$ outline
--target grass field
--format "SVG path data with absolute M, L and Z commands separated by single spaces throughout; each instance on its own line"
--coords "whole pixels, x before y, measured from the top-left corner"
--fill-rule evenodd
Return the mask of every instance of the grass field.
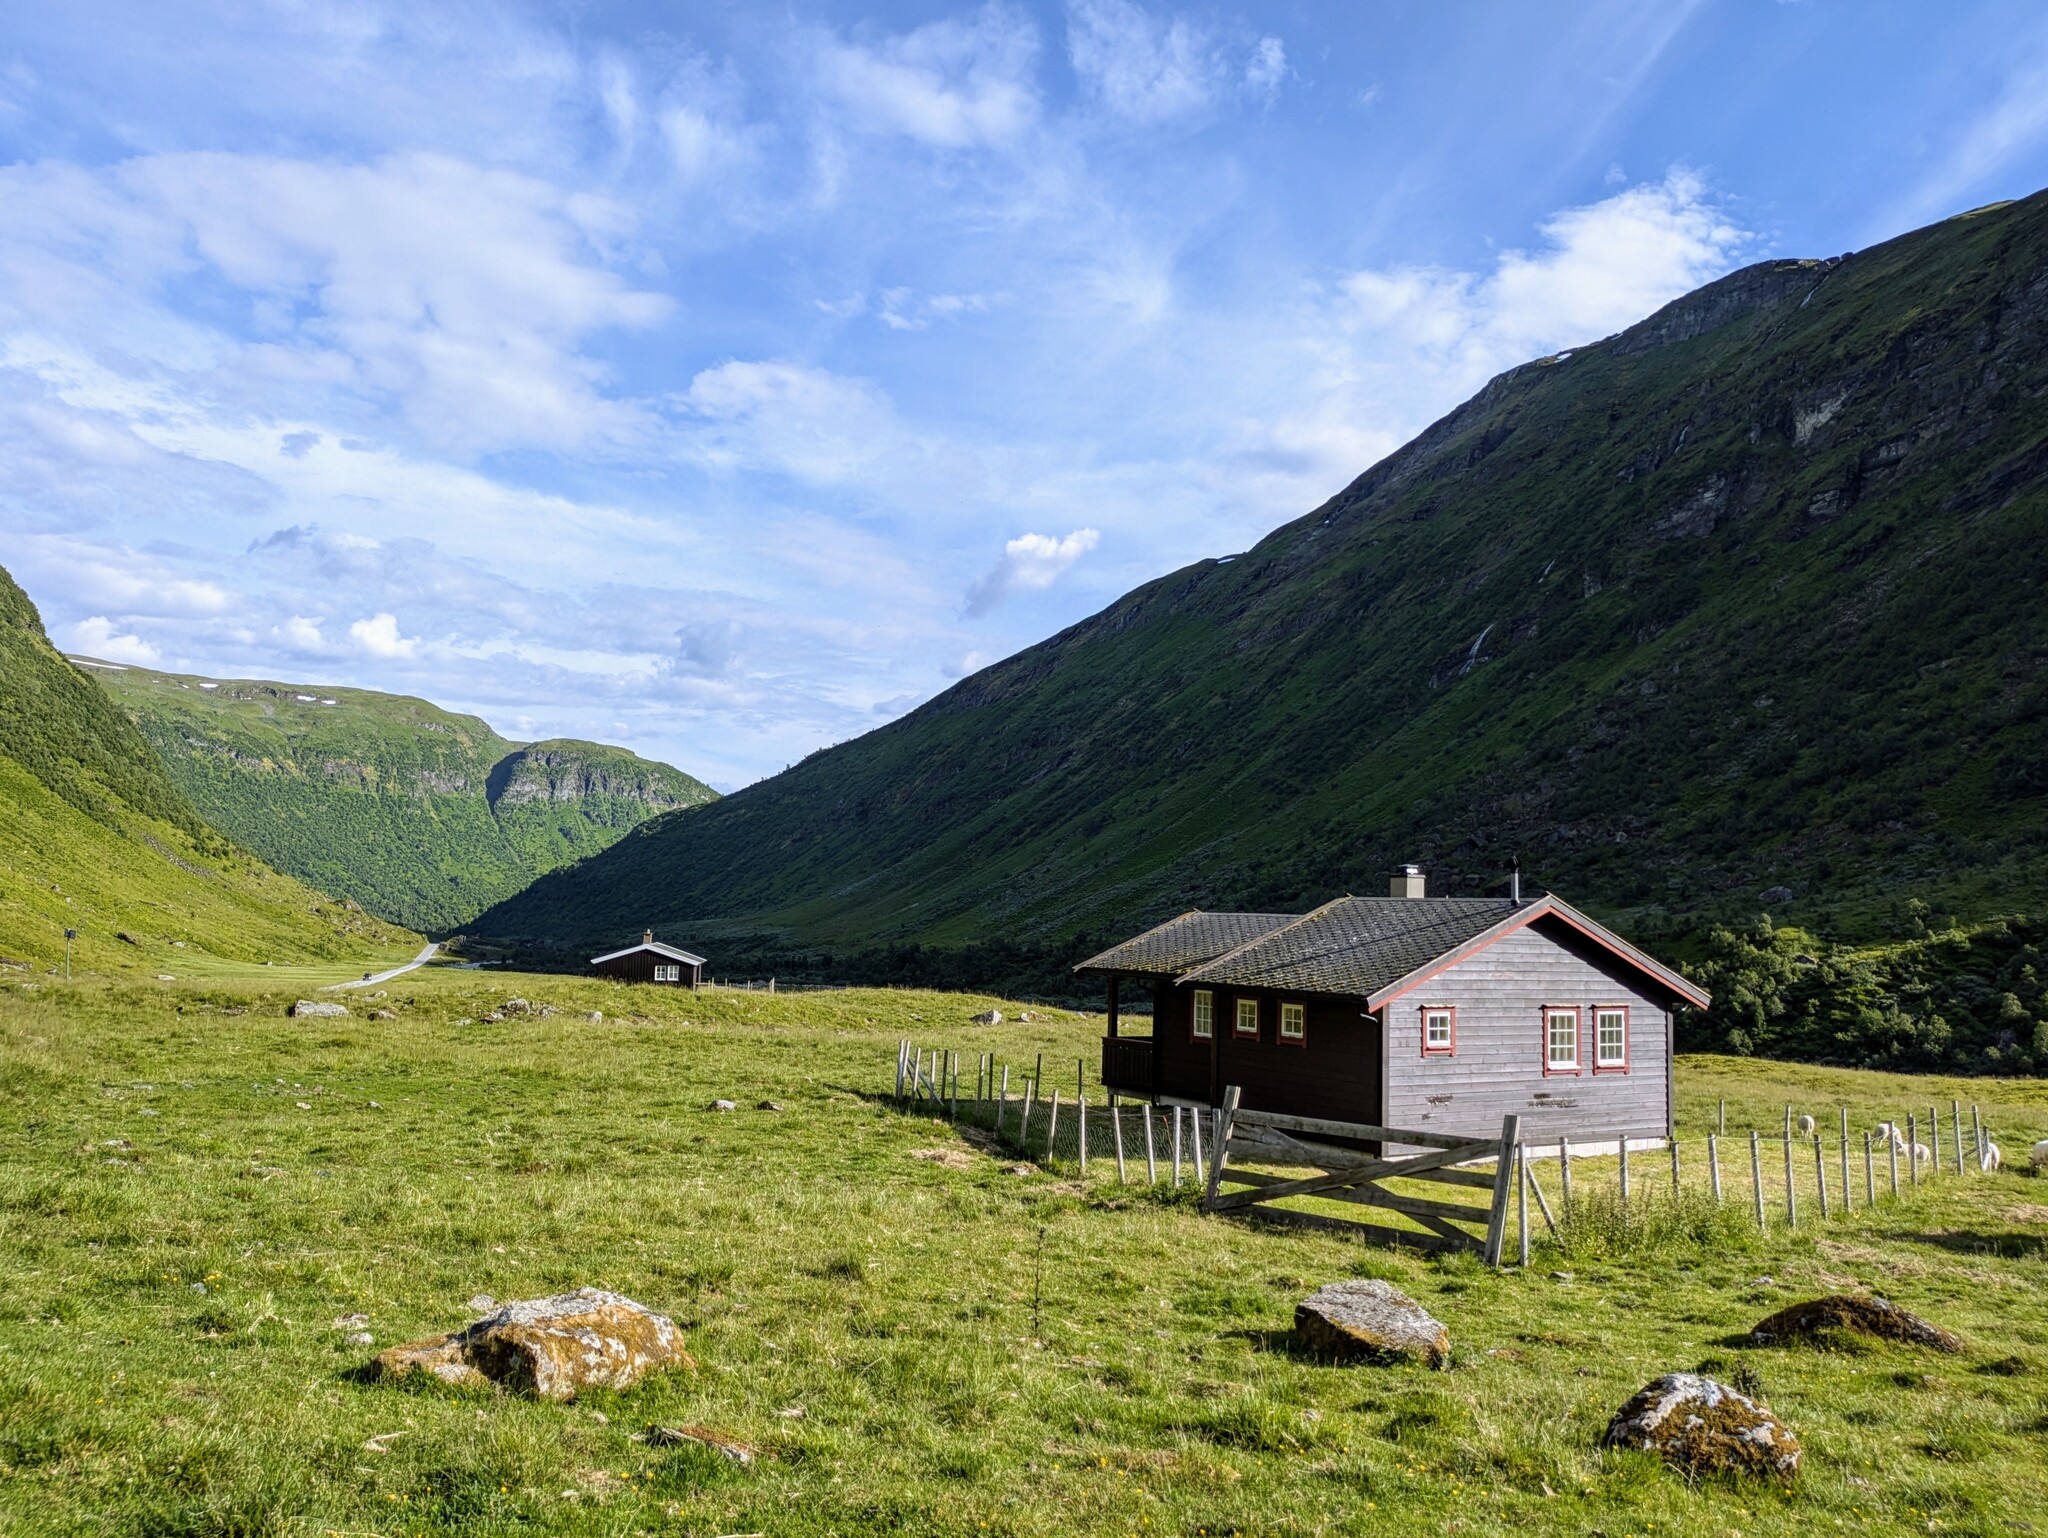
M 899 1038 L 1057 1061 L 1089 1053 L 1098 1023 L 1058 1015 L 990 1030 L 966 1024 L 986 1000 L 906 992 L 692 995 L 544 977 L 426 971 L 400 978 L 346 1020 L 289 1021 L 276 980 L 0 990 L 0 1529 L 33 1534 L 1073 1534 L 2029 1532 L 2048 1510 L 2048 1184 L 2017 1173 L 1961 1179 L 1845 1222 L 1758 1237 L 1739 1224 L 1646 1261 L 1539 1251 L 1526 1274 L 1203 1217 L 1189 1196 L 1010 1170 L 939 1122 L 899 1114 L 885 1102 Z M 464 1322 L 472 1293 L 517 1298 L 582 1284 L 616 1287 L 684 1323 L 700 1369 L 569 1406 L 364 1383 L 338 1318 L 364 1313 L 379 1346 Z M 1643 1458 L 1595 1450 L 1611 1410 L 1657 1372 L 1748 1363 L 1809 1452 L 1791 1489 L 1686 1484 Z M 1882 1111 L 1959 1096 L 1983 1104 L 2009 1155 L 2048 1130 L 2048 1085 L 1922 1080 L 1697 1058 L 1680 1066 L 1684 1120 L 1701 1131 L 1725 1095 L 1732 1126 L 1775 1125 L 1787 1097 Z M 1287 1349 L 1293 1302 L 1316 1284 L 1354 1274 L 1394 1279 L 1450 1325 L 1452 1371 L 1325 1366 Z M 1748 1350 L 1736 1333 L 1793 1298 L 1852 1286 L 1878 1289 L 1967 1337 L 1961 1359 L 1902 1349 Z M 714 1425 L 764 1450 L 753 1468 L 634 1440 L 650 1423 Z M 483 1020 L 514 992 L 559 1012 Z

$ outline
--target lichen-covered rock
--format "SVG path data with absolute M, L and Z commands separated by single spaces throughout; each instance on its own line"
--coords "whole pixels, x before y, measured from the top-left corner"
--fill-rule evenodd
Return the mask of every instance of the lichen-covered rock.
M 330 1001 L 316 1001 L 301 999 L 294 1003 L 290 1011 L 291 1016 L 295 1018 L 322 1017 L 345 1017 L 351 1013 L 345 1005 Z
M 390 1348 L 375 1359 L 374 1375 L 391 1380 L 422 1371 L 451 1384 L 489 1383 L 551 1400 L 568 1400 L 584 1387 L 629 1388 L 650 1370 L 694 1366 L 674 1322 L 617 1293 L 588 1288 L 576 1292 L 503 1305 L 462 1330 Z
M 1965 1349 L 1960 1337 L 1880 1298 L 1858 1295 L 1832 1295 L 1791 1305 L 1759 1322 L 1749 1334 L 1752 1345 L 1786 1344 L 1838 1331 L 1920 1346 L 1951 1353 Z
M 1295 1338 L 1306 1349 L 1324 1355 L 1383 1363 L 1417 1359 L 1436 1369 L 1449 1363 L 1449 1339 L 1446 1327 L 1399 1290 L 1380 1280 L 1354 1280 L 1329 1284 L 1296 1305 Z
M 1790 1479 L 1797 1472 L 1803 1453 L 1796 1436 L 1763 1405 L 1715 1379 L 1692 1373 L 1673 1373 L 1651 1382 L 1630 1399 L 1614 1416 L 1602 1439 L 1602 1447 L 1639 1449 L 1651 1452 L 1691 1476 L 1723 1472 Z

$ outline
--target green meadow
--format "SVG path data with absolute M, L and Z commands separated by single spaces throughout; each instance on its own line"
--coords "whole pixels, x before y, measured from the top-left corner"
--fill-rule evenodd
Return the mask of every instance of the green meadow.
M 1541 1238 L 1526 1272 L 1202 1215 L 1192 1192 L 1118 1185 L 1111 1160 L 1043 1172 L 888 1101 L 898 1040 L 1065 1064 L 1093 1054 L 1100 1020 L 1045 1010 L 1031 1023 L 971 1026 L 987 998 L 901 991 L 695 995 L 561 978 L 425 969 L 351 1000 L 351 1019 L 287 1019 L 301 983 L 238 973 L 157 985 L 11 980 L 0 992 L 0 1529 L 27 1534 L 243 1535 L 568 1534 L 1606 1534 L 2015 1533 L 2039 1530 L 2048 1511 L 2048 1183 L 2011 1167 L 2048 1128 L 2048 1084 L 1911 1078 L 1722 1058 L 1683 1059 L 1678 1078 L 1686 1133 L 1778 1125 L 1787 1099 L 1824 1118 L 1847 1103 L 1858 1123 L 1957 1097 L 1981 1105 L 2009 1160 L 2004 1173 L 1943 1179 L 1874 1210 L 1759 1236 L 1739 1208 L 1644 1243 L 1592 1227 L 1568 1255 Z M 699 1368 L 561 1406 L 494 1394 L 371 1384 L 360 1371 L 376 1348 L 465 1323 L 473 1294 L 515 1299 L 587 1284 L 621 1290 L 681 1322 Z M 1689 1484 L 1645 1457 L 1597 1449 L 1612 1410 L 1651 1376 L 1710 1363 L 1725 1377 L 1746 1367 L 1808 1450 L 1792 1485 Z M 1316 1285 L 1352 1275 L 1392 1279 L 1450 1326 L 1450 1371 L 1329 1365 L 1289 1349 L 1293 1303 Z M 1848 1287 L 1876 1290 L 1965 1336 L 1960 1358 L 1887 1345 L 1751 1350 L 1739 1334 L 1787 1301 Z M 650 1425 L 709 1425 L 760 1449 L 752 1466 L 643 1440 Z M 555 1011 L 486 1020 L 513 994 Z

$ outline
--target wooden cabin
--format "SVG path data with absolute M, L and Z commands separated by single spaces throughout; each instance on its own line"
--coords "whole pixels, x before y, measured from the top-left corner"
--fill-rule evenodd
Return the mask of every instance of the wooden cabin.
M 639 944 L 592 958 L 590 966 L 594 974 L 625 982 L 650 983 L 695 988 L 701 985 L 705 958 L 656 941 L 649 929 Z
M 1341 898 L 1306 914 L 1189 912 L 1091 958 L 1075 969 L 1106 978 L 1110 1006 L 1101 1070 L 1106 1090 L 1163 1104 L 1220 1105 L 1226 1086 L 1239 1086 L 1245 1108 L 1371 1125 L 1485 1135 L 1515 1111 L 1530 1145 L 1570 1138 L 1575 1146 L 1669 1137 L 1673 1127 L 1672 1036 L 1675 1010 L 1708 1007 L 1708 994 L 1557 898 L 1429 898 L 1421 872 L 1411 865 L 1394 878 L 1388 898 Z M 1150 1037 L 1120 1032 L 1120 990 L 1128 984 L 1149 989 L 1154 1009 Z

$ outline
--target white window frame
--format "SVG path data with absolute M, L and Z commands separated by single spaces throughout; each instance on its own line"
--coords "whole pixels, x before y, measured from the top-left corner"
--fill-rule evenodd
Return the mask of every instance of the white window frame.
M 682 974 L 680 964 L 660 963 L 654 967 L 654 981 L 659 982 L 680 982 Z
M 1595 1055 L 1594 1066 L 1596 1071 L 1626 1071 L 1629 1066 L 1629 1008 L 1625 1005 L 1596 1005 L 1593 1011 L 1595 1019 Z M 1620 1023 L 1617 1054 L 1608 1054 L 1605 1026 L 1607 1022 L 1618 1017 Z
M 1235 999 L 1234 1024 L 1234 1038 L 1244 1040 L 1257 1040 L 1260 1036 L 1258 1002 L 1255 998 L 1239 998 Z M 1244 1028 L 1248 1007 L 1252 1028 L 1249 1032 Z
M 1190 1022 L 1191 1039 L 1207 1041 L 1214 1038 L 1214 992 L 1209 989 L 1196 989 L 1192 991 Z
M 1455 1054 L 1456 1038 L 1456 1008 L 1450 1005 L 1424 1005 L 1421 1010 L 1422 1018 L 1422 1049 L 1425 1056 L 1450 1056 Z M 1441 1041 L 1435 1039 L 1433 1027 L 1440 1021 L 1444 1027 Z
M 1283 1043 L 1305 1047 L 1306 1037 L 1306 1017 L 1305 1003 L 1283 1001 L 1280 1006 L 1280 1015 L 1277 1038 Z
M 1543 1009 L 1543 1033 L 1544 1073 L 1549 1074 L 1575 1074 L 1582 1070 L 1582 1012 L 1579 1006 L 1551 1005 Z M 1558 1057 L 1556 1023 L 1561 1020 L 1569 1020 L 1571 1053 L 1568 1059 Z

